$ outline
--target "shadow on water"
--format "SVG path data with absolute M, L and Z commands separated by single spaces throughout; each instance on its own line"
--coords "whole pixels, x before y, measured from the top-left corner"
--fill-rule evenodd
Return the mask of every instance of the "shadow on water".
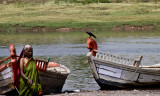
M 88 37 L 88 35 L 84 32 L 58 32 L 36 33 L 9 33 L 5 32 L 7 33 L 0 33 L 0 59 L 2 59 L 10 55 L 8 47 L 10 43 L 14 43 L 16 47 L 17 51 L 17 54 L 21 54 L 20 53 L 22 49 L 25 44 L 30 44 L 33 46 L 34 56 L 36 58 L 47 60 L 47 57 L 50 57 L 52 62 L 53 61 L 62 64 L 68 67 L 71 71 L 70 75 L 69 75 L 63 88 L 63 90 L 71 90 L 75 89 L 86 90 L 97 90 L 100 88 L 97 84 L 93 78 L 93 76 L 88 64 L 87 65 L 87 60 L 86 55 L 88 51 L 86 47 L 86 41 Z M 142 63 L 142 65 L 149 65 L 153 64 L 158 63 L 160 62 L 159 58 L 160 56 L 160 33 L 158 32 L 93 32 L 97 37 L 96 41 L 97 41 L 99 49 L 99 50 L 106 51 L 109 53 L 120 55 L 131 58 L 138 58 L 139 54 L 144 56 Z

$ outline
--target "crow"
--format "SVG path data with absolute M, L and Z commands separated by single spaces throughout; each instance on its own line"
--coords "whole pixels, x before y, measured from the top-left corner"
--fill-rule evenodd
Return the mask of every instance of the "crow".
M 86 33 L 91 37 L 92 35 L 95 39 L 96 37 L 96 36 L 90 32 L 87 31 Z

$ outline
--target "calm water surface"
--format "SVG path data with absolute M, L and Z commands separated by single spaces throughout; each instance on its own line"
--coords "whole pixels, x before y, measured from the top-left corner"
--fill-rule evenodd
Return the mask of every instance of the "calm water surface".
M 70 75 L 69 75 L 63 88 L 63 90 L 71 90 L 75 89 L 88 90 L 97 90 L 100 88 L 95 81 L 92 75 L 92 73 L 87 62 L 86 53 L 87 55 L 88 50 L 86 47 L 86 40 L 88 36 L 88 35 L 83 32 L 61 32 L 33 33 L 17 33 L 15 32 L 11 34 L 12 33 L 0 33 L 0 59 L 2 59 L 8 56 L 9 56 L 9 52 L 8 47 L 10 43 L 14 43 L 16 47 L 17 51 L 17 54 L 21 54 L 20 53 L 22 49 L 25 44 L 31 44 L 33 47 L 34 53 L 34 57 L 37 58 L 41 59 L 46 60 L 47 57 L 50 57 L 52 62 L 53 61 L 62 64 L 68 67 L 71 71 Z M 133 58 L 137 59 L 139 55 L 145 56 L 144 57 L 142 61 L 142 65 L 148 65 L 160 63 L 160 32 L 93 32 L 97 37 L 97 41 L 99 50 L 106 51 L 117 55 L 121 55 L 125 57 Z

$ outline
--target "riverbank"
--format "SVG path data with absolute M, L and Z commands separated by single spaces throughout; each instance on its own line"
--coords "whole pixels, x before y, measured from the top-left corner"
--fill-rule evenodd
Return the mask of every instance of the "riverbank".
M 44 95 L 47 96 L 159 96 L 160 92 L 160 90 L 157 89 L 153 90 L 138 90 L 134 89 L 136 90 L 104 90 L 90 91 L 86 91 L 75 93 L 64 93 L 60 94 L 48 95 Z
M 89 4 L 69 3 L 58 3 L 58 4 L 53 1 L 47 1 L 49 2 L 34 4 L 26 4 L 22 2 L 21 3 L 1 4 L 0 5 L 0 32 L 6 32 L 4 31 L 10 32 L 14 31 L 19 32 L 46 32 L 50 31 L 63 32 L 84 31 L 110 30 L 115 31 L 139 31 L 156 30 L 160 30 L 160 17 L 159 19 L 160 13 L 160 4 L 159 2 L 155 4 L 154 2 L 144 3 L 138 3 L 134 2 L 130 3 L 93 3 Z

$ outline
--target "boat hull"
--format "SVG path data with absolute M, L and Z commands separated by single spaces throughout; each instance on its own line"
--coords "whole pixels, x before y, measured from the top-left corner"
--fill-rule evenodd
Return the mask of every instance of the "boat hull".
M 40 82 L 42 86 L 42 88 L 43 94 L 56 93 L 60 93 L 63 87 L 63 85 L 64 85 L 68 75 L 69 75 L 70 71 L 68 68 L 63 65 L 64 66 L 58 67 L 47 68 L 47 71 L 45 72 L 40 72 L 40 76 L 39 79 L 40 77 Z
M 113 90 L 118 89 L 130 89 L 141 88 L 145 89 L 148 88 L 146 89 L 151 88 L 160 88 L 160 83 L 148 83 L 150 82 L 146 83 L 133 83 L 135 84 L 131 83 L 132 84 L 128 83 L 124 83 L 126 84 L 119 82 L 108 81 L 105 79 L 95 79 L 95 80 L 98 84 L 102 90 L 105 90 L 109 89 L 107 90 L 115 89 Z

